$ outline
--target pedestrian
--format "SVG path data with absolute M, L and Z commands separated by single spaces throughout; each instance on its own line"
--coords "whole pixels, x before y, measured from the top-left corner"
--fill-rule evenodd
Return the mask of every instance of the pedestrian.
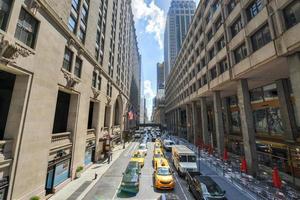
M 110 149 L 108 152 L 108 164 L 110 164 L 110 162 L 112 159 L 112 151 Z
M 96 180 L 98 176 L 98 174 L 96 172 L 95 175 L 94 180 Z

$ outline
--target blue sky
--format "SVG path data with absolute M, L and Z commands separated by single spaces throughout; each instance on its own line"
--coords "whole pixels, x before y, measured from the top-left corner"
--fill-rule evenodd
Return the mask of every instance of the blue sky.
M 170 5 L 171 0 L 132 0 L 132 4 L 135 21 L 136 32 L 138 41 L 139 50 L 142 57 L 142 79 L 143 95 L 145 96 L 147 104 L 148 116 L 151 117 L 152 107 L 152 100 L 156 94 L 156 64 L 163 61 L 163 36 L 165 25 L 166 16 Z M 199 0 L 195 0 L 195 2 L 199 3 Z

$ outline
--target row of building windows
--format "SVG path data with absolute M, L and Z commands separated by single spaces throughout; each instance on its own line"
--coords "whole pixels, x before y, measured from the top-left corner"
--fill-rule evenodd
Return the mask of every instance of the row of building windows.
M 67 70 L 68 72 L 72 72 L 73 60 L 74 53 L 68 48 L 66 46 L 63 61 L 63 69 Z M 74 70 L 74 75 L 79 78 L 81 78 L 82 66 L 82 60 L 77 56 L 76 55 Z
M 249 53 L 257 50 L 262 47 L 268 43 L 272 40 L 270 30 L 267 23 L 263 26 L 250 37 L 249 44 L 249 50 L 247 47 L 246 42 L 243 43 L 236 48 L 232 50 L 233 58 L 233 65 L 238 63 L 249 55 Z M 293 1 L 282 10 L 283 14 L 285 20 L 286 28 L 290 28 L 300 22 L 300 1 Z M 175 67 L 176 73 L 174 74 L 178 74 L 177 79 L 183 80 L 181 84 L 173 89 L 178 90 L 183 84 L 188 82 L 190 80 L 183 79 L 187 71 L 186 67 L 187 68 L 193 66 L 192 64 L 196 58 L 200 55 L 200 49 L 204 49 L 204 42 L 200 43 L 200 48 L 195 49 L 195 57 L 193 56 L 190 57 L 191 61 L 186 58 L 180 60 L 188 63 L 188 66 L 184 65 L 185 64 L 181 62 L 179 66 L 186 66 L 182 68 Z M 200 63 L 196 64 L 198 71 L 204 67 L 208 63 L 205 61 L 210 61 L 216 54 L 215 48 L 217 52 L 224 48 L 226 44 L 226 36 L 221 36 L 212 49 L 209 49 L 205 60 L 205 57 L 200 60 Z M 247 20 L 249 21 L 253 18 L 263 9 L 263 5 L 261 0 L 253 0 L 246 9 Z M 238 17 L 235 22 L 231 25 L 229 29 L 232 35 L 231 38 L 233 38 L 243 27 L 243 25 L 241 17 Z M 230 0 L 226 6 L 228 10 L 229 15 L 237 4 L 237 0 Z M 219 67 L 219 74 L 221 74 L 229 68 L 227 61 L 224 64 L 220 62 Z M 218 19 L 217 17 L 214 24 L 216 32 L 219 29 L 223 20 L 221 15 Z M 213 31 L 212 29 L 207 32 L 206 36 L 208 39 L 208 41 L 213 38 Z M 191 44 L 190 46 L 186 51 L 191 53 L 194 49 Z M 185 40 L 189 40 L 191 38 L 190 33 Z M 184 42 L 184 47 L 189 42 Z M 195 37 L 199 39 L 198 33 Z M 182 51 L 178 57 L 181 57 Z M 174 85 L 174 83 L 179 81 L 172 81 Z M 196 26 L 198 24 L 194 22 Z M 197 39 L 194 43 L 197 43 Z M 167 90 L 166 93 L 170 93 Z M 169 89 L 173 87 L 168 87 Z

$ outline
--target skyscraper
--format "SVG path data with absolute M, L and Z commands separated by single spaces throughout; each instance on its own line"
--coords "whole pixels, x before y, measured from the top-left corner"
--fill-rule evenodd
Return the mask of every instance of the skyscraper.
M 160 89 L 164 89 L 164 79 L 165 81 L 164 76 L 164 63 L 157 63 L 157 93 Z
M 188 30 L 189 25 L 192 20 L 196 6 L 194 0 L 172 0 L 171 5 L 168 12 L 165 30 L 164 37 L 164 51 L 165 77 L 165 81 L 175 61 L 176 57 L 179 52 L 182 43 Z

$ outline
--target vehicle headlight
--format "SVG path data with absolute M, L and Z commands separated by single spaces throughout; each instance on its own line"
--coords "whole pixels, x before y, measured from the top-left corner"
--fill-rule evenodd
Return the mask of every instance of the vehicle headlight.
M 133 186 L 139 186 L 139 183 L 137 182 L 133 184 L 135 185 Z
M 126 184 L 123 182 L 122 181 L 121 186 L 124 186 Z

